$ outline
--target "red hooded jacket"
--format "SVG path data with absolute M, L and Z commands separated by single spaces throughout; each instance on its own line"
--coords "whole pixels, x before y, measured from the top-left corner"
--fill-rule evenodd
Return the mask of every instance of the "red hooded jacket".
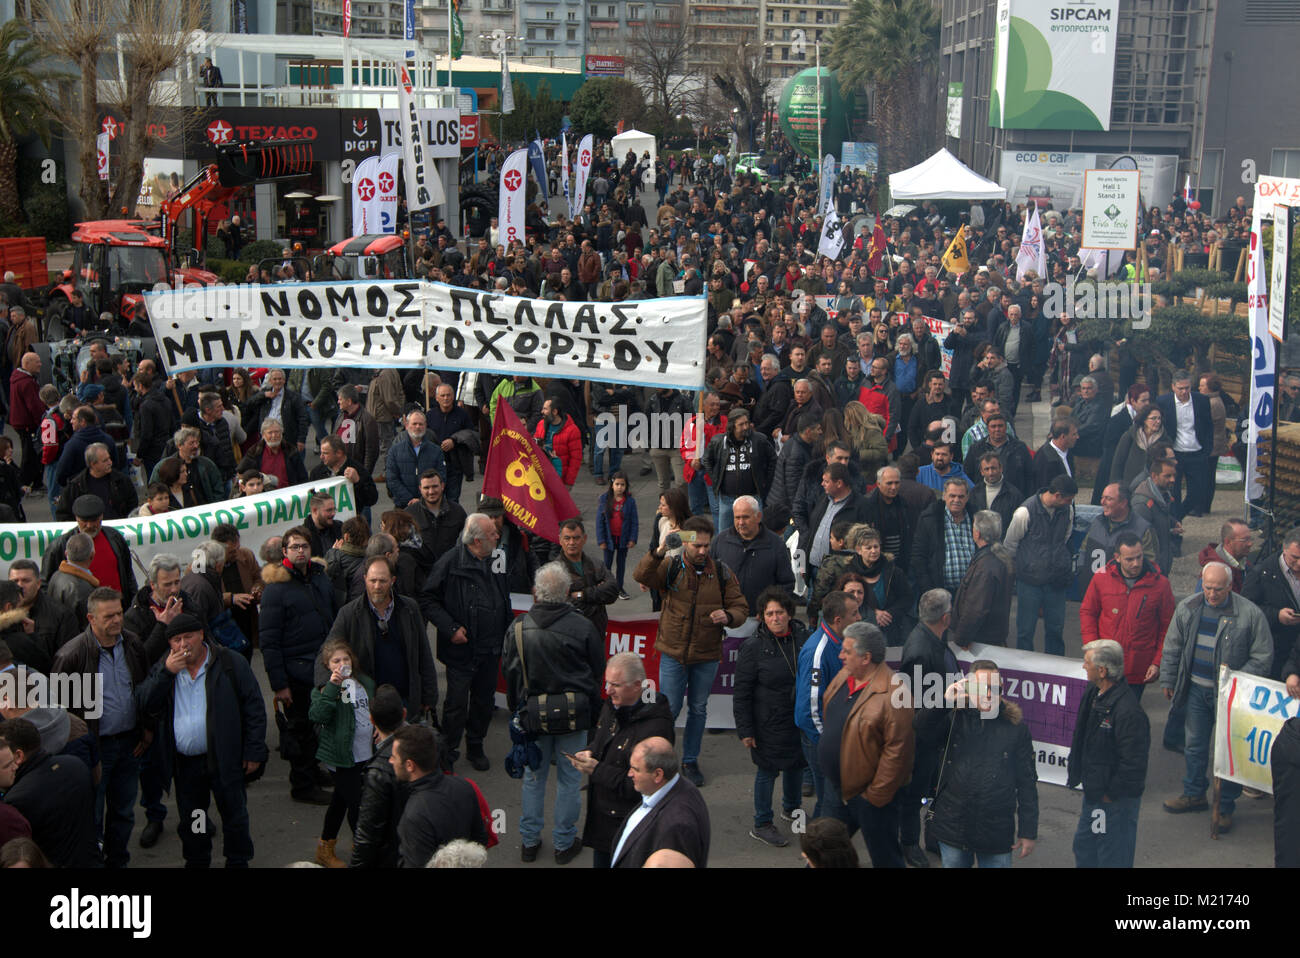
M 1133 686 L 1144 684 L 1146 672 L 1151 665 L 1160 666 L 1163 642 L 1176 605 L 1168 579 L 1159 573 L 1149 561 L 1144 561 L 1142 574 L 1130 591 L 1115 560 L 1111 560 L 1104 569 L 1094 574 L 1080 606 L 1081 642 L 1085 644 L 1098 639 L 1114 639 L 1124 648 L 1126 680 Z

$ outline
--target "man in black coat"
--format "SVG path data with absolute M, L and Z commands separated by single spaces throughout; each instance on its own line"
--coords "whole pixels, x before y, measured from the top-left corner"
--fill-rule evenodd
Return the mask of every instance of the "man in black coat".
M 671 708 L 663 692 L 654 692 L 652 697 L 646 694 L 644 661 L 637 653 L 621 652 L 611 657 L 605 665 L 605 687 L 608 692 L 590 742 L 570 759 L 571 764 L 589 778 L 586 820 L 583 831 L 583 844 L 593 849 L 593 867 L 608 868 L 620 827 L 626 816 L 643 802 L 628 772 L 637 743 L 656 736 L 672 742 L 675 736 Z
M 156 385 L 148 372 L 137 372 L 133 380 L 138 405 L 134 412 L 132 427 L 133 433 L 138 442 L 137 455 L 144 464 L 146 475 L 151 475 L 154 469 L 164 456 L 164 450 L 178 423 L 176 408 L 160 385 Z
M 1150 723 L 1125 679 L 1123 647 L 1115 640 L 1097 640 L 1084 645 L 1084 669 L 1091 685 L 1079 706 L 1068 763 L 1067 787 L 1083 786 L 1082 808 L 1074 840 L 1076 868 L 1132 868 L 1136 846 L 1138 817 L 1145 782 L 1150 742 Z
M 451 384 L 443 383 L 436 388 L 435 394 L 436 404 L 428 411 L 426 436 L 432 441 L 438 443 L 444 455 L 447 472 L 447 494 L 452 501 L 458 501 L 465 475 L 473 476 L 473 458 L 478 447 L 477 440 L 478 433 L 470 421 L 467 410 L 455 400 L 455 394 Z
M 187 413 L 182 422 L 200 429 L 201 453 L 216 465 L 223 480 L 228 483 L 234 479 L 236 468 L 236 459 L 229 426 L 223 414 L 223 404 L 220 394 L 214 391 L 200 393 L 197 413 Z
M 868 523 L 881 534 L 883 551 L 892 557 L 900 568 L 908 568 L 915 529 L 915 521 L 910 510 L 899 494 L 901 483 L 901 473 L 895 465 L 881 468 L 876 478 L 876 488 L 864 498 L 860 514 L 863 521 Z
M 1118 412 L 1110 416 L 1103 431 L 1102 451 L 1091 501 L 1091 505 L 1100 505 L 1101 494 L 1110 475 L 1116 448 L 1124 435 L 1132 426 L 1140 407 L 1135 406 L 1131 400 L 1125 400 Z M 1144 392 L 1146 387 L 1137 387 Z
M 978 547 L 955 594 L 950 631 L 952 639 L 959 647 L 967 648 L 975 641 L 991 645 L 1004 645 L 1008 636 L 1011 600 L 1015 585 L 1014 561 L 1000 540 L 1003 527 L 997 514 L 989 510 L 975 512 L 972 522 L 972 538 Z
M 79 630 L 71 609 L 50 599 L 48 592 L 42 585 L 38 566 L 33 560 L 19 559 L 10 564 L 7 579 L 19 587 L 20 593 L 17 607 L 24 611 L 24 617 L 33 621 L 35 626 L 31 634 L 24 632 L 24 637 L 28 639 L 52 661 L 59 648 L 76 635 Z
M 396 868 L 399 856 L 397 827 L 404 809 L 409 789 L 397 781 L 391 759 L 395 732 L 406 726 L 406 712 L 397 689 L 390 685 L 379 685 L 370 701 L 370 716 L 378 738 L 374 755 L 363 772 L 362 793 L 351 858 L 349 866 L 355 868 Z
M 1275 867 L 1300 868 L 1300 718 L 1290 718 L 1285 721 L 1271 749 L 1270 766 L 1273 786 Z
M 468 758 L 477 771 L 485 771 L 491 766 L 482 748 L 492 713 L 503 636 L 512 617 L 507 573 L 495 571 L 497 558 L 493 555 L 501 536 L 492 518 L 480 512 L 468 516 L 460 544 L 437 561 L 419 596 L 420 609 L 437 631 L 437 657 L 445 665 L 447 684 L 441 723 L 443 743 L 451 763 L 459 757 L 458 750 L 462 733 L 466 737 Z
M 305 451 L 310 421 L 305 399 L 297 392 L 285 388 L 285 372 L 280 369 L 271 369 L 266 375 L 263 385 L 263 390 L 250 397 L 243 407 L 243 427 L 249 436 L 260 435 L 262 422 L 269 418 L 279 419 L 283 427 L 284 442 L 289 449 L 296 447 L 299 455 Z
M 1078 439 L 1079 433 L 1077 425 L 1072 419 L 1062 419 L 1053 423 L 1050 432 L 1050 438 L 1036 452 L 1033 459 L 1029 491 L 1045 489 L 1056 476 L 1068 476 L 1073 478 L 1075 474 L 1075 464 L 1072 450 Z
M 978 461 L 978 471 L 967 474 L 973 477 L 977 475 L 982 478 L 971 491 L 971 507 L 976 511 L 988 509 L 998 514 L 1004 530 L 1008 527 L 1015 509 L 1024 502 L 1026 495 L 1020 488 L 1007 479 L 1001 459 L 996 451 L 985 451 Z
M 915 590 L 921 592 L 939 588 L 947 588 L 954 591 L 975 553 L 971 522 L 974 511 L 969 500 L 968 488 L 964 477 L 945 480 L 942 499 L 933 503 L 922 512 L 918 520 L 909 565 L 910 577 Z M 955 526 L 956 548 L 952 550 L 947 549 L 949 524 Z M 952 570 L 960 568 L 960 573 L 955 576 Z M 968 551 L 962 552 L 963 544 Z
M 679 774 L 678 759 L 667 739 L 653 737 L 640 742 L 633 751 L 629 772 L 635 788 L 643 799 L 642 805 L 631 812 L 614 840 L 611 865 L 616 868 L 641 868 L 653 859 L 673 861 L 684 857 L 697 868 L 706 867 L 710 840 L 710 826 L 708 809 L 698 789 Z
M 397 782 L 408 787 L 407 799 L 397 828 L 399 868 L 423 868 L 439 848 L 452 840 L 465 839 L 487 846 L 488 837 L 474 787 L 467 780 L 442 773 L 438 763 L 437 741 L 431 729 L 407 724 L 392 736 L 391 762 Z
M 418 488 L 420 499 L 418 503 L 406 507 L 406 511 L 412 516 L 421 539 L 421 572 L 426 576 L 438 559 L 457 546 L 464 527 L 467 515 L 464 509 L 447 495 L 447 486 L 436 469 L 428 469 L 420 476 Z
M 203 622 L 182 612 L 167 627 L 168 654 L 136 691 L 136 700 L 145 718 L 156 721 L 162 748 L 164 780 L 173 782 L 179 815 L 178 831 L 187 868 L 206 868 L 211 864 L 213 828 L 192 829 L 197 813 L 206 821 L 210 797 L 215 799 L 221 820 L 226 867 L 246 867 L 254 854 L 247 807 L 246 782 L 267 761 L 266 714 L 260 686 L 243 656 L 205 641 Z M 203 696 L 198 696 L 193 687 L 203 681 Z
M 1213 424 L 1209 398 L 1192 389 L 1192 375 L 1184 370 L 1174 374 L 1172 393 L 1157 397 L 1156 404 L 1162 414 L 1166 430 L 1173 438 L 1174 452 L 1179 468 L 1173 491 L 1176 518 L 1205 515 L 1209 510 L 1213 488 L 1209 468 L 1214 445 Z M 1187 482 L 1187 493 L 1184 501 L 1181 497 L 1184 476 Z
M 790 553 L 781 537 L 763 526 L 762 519 L 763 514 L 756 499 L 747 496 L 736 499 L 732 508 L 733 526 L 715 536 L 710 546 L 710 555 L 716 560 L 721 560 L 736 576 L 747 601 L 751 615 L 762 615 L 756 605 L 757 597 L 766 588 L 775 585 L 792 594 L 794 583 L 794 574 Z
M 1259 607 L 1268 621 L 1273 640 L 1274 656 L 1268 677 L 1278 681 L 1286 681 L 1285 668 L 1300 633 L 1300 615 L 1297 611 L 1297 601 L 1287 576 L 1296 576 L 1294 569 L 1300 569 L 1300 529 L 1294 529 L 1285 537 L 1281 550 L 1262 559 L 1249 569 L 1240 593 Z
M 794 502 L 802 479 L 804 469 L 816 454 L 815 450 L 822 437 L 822 425 L 820 419 L 805 413 L 796 420 L 796 433 L 784 443 L 777 458 L 774 476 L 766 502 L 764 524 L 774 532 L 778 532 L 785 527 L 792 515 Z
M 972 443 L 964 460 L 963 468 L 967 476 L 974 480 L 981 475 L 981 461 L 984 455 L 991 452 L 996 454 L 1001 464 L 1001 473 L 1010 485 L 1024 491 L 1032 480 L 1032 461 L 1030 453 L 1024 442 L 1008 434 L 1007 419 L 1000 411 L 991 415 L 986 424 L 989 435 Z
M 95 833 L 93 809 L 95 790 L 89 768 L 77 757 L 65 754 L 51 755 L 42 748 L 40 734 L 35 725 L 24 717 L 0 722 L 0 788 L 6 804 L 18 810 L 30 825 L 32 838 L 55 868 L 91 868 L 100 865 Z
M 565 865 L 582 852 L 576 826 L 581 804 L 579 789 L 582 774 L 563 756 L 574 754 L 586 745 L 587 731 L 594 722 L 605 663 L 604 636 L 569 600 L 572 583 L 568 561 L 553 561 L 539 568 L 533 587 L 534 603 L 529 611 L 515 619 L 505 633 L 502 670 L 507 686 L 507 705 L 513 715 L 533 695 L 568 698 L 573 702 L 568 731 L 544 732 L 535 739 L 543 760 L 540 768 L 525 767 L 523 778 L 522 813 L 519 824 L 523 862 L 536 861 L 545 824 L 544 808 L 549 764 L 553 758 L 557 768 L 557 791 L 554 806 L 553 845 L 557 864 Z
M 726 431 L 710 440 L 703 459 L 704 468 L 712 482 L 712 498 L 716 498 L 715 529 L 730 527 L 732 502 L 739 496 L 750 495 L 762 500 L 768 495 L 775 469 L 776 452 L 771 440 L 756 430 L 748 414 L 741 411 L 734 411 L 728 420 Z
M 60 521 L 70 521 L 74 518 L 73 505 L 79 497 L 89 494 L 96 495 L 105 504 L 104 519 L 126 519 L 138 505 L 138 495 L 132 479 L 125 473 L 114 469 L 112 457 L 108 447 L 101 443 L 94 443 L 85 449 L 86 468 L 72 478 L 63 489 L 55 509 L 55 518 Z
M 327 435 L 320 442 L 320 463 L 308 475 L 309 481 L 319 481 L 334 478 L 345 478 L 353 482 L 356 512 L 369 520 L 370 508 L 378 502 L 378 491 L 372 476 L 358 463 L 347 455 L 346 446 L 339 435 Z M 324 546 L 327 551 L 332 542 Z

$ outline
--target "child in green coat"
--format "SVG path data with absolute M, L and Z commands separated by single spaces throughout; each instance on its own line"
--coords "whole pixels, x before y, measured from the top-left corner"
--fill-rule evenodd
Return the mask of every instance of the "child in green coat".
M 363 771 L 373 755 L 373 727 L 368 709 L 375 685 L 368 676 L 353 672 L 354 653 L 344 639 L 331 639 L 324 644 L 320 652 L 321 662 L 330 670 L 330 680 L 312 693 L 308 719 L 321 727 L 316 758 L 334 772 L 334 789 L 332 801 L 327 809 L 315 861 L 324 867 L 342 868 L 347 865 L 335 855 L 335 845 L 345 813 L 353 833 L 357 825 L 362 788 Z

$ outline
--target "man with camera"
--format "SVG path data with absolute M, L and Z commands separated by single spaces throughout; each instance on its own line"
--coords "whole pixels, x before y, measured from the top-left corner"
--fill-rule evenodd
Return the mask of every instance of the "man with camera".
M 708 518 L 696 516 L 683 522 L 681 534 L 668 534 L 657 550 L 647 553 L 634 572 L 635 580 L 658 591 L 663 597 L 657 644 L 660 655 L 660 682 L 663 693 L 668 697 L 675 721 L 682 708 L 683 699 L 689 697 L 689 710 L 683 744 L 681 775 L 697 787 L 705 782 L 697 764 L 707 718 L 708 697 L 721 659 L 724 628 L 740 626 L 748 616 L 748 605 L 734 572 L 708 555 L 713 536 L 713 524 Z M 667 552 L 682 546 L 681 556 L 668 556 Z
M 533 586 L 534 604 L 529 612 L 517 618 L 506 631 L 502 666 L 508 689 L 508 703 L 512 713 L 524 706 L 541 729 L 536 742 L 543 756 L 540 768 L 524 767 L 520 829 L 523 862 L 535 861 L 541 845 L 547 777 L 553 758 L 558 772 L 553 836 L 556 864 L 565 865 L 583 850 L 575 828 L 581 808 L 580 787 L 583 775 L 568 759 L 587 745 L 587 730 L 591 728 L 601 701 L 600 681 L 605 665 L 602 633 L 570 603 L 571 576 L 564 563 L 555 560 L 539 568 Z

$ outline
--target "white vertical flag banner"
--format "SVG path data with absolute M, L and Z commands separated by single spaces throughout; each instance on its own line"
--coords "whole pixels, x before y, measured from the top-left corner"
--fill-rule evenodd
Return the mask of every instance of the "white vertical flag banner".
M 1268 311 L 1262 240 L 1262 222 L 1257 201 L 1250 235 L 1247 282 L 1250 333 L 1252 342 L 1252 353 L 1249 412 L 1248 421 L 1245 496 L 1247 502 L 1264 496 L 1266 491 L 1259 470 L 1259 440 L 1265 432 L 1271 433 L 1275 415 L 1275 344 L 1268 325 Z
M 510 242 L 516 241 L 525 242 L 525 206 L 527 175 L 528 149 L 521 149 L 512 153 L 503 166 L 500 176 L 498 225 L 501 244 L 509 248 Z
M 398 206 L 399 202 L 398 179 L 401 153 L 393 150 L 378 160 L 375 197 L 372 209 L 372 220 L 377 226 L 375 232 L 392 234 L 396 232 Z
M 818 255 L 824 255 L 833 260 L 837 260 L 841 252 L 844 241 L 842 226 L 836 210 L 832 207 L 824 220 L 818 250 Z
M 824 158 L 822 166 L 822 175 L 820 187 L 820 198 L 818 206 L 818 214 L 825 216 L 833 206 L 833 194 L 836 175 L 836 161 L 833 155 L 828 153 Z
M 585 206 L 585 199 L 588 181 L 593 159 L 594 140 L 592 134 L 588 134 L 582 138 L 579 144 L 577 156 L 577 166 L 575 184 L 571 205 L 573 209 L 580 212 Z
M 378 224 L 374 217 L 374 201 L 377 190 L 377 181 L 379 157 L 371 156 L 361 161 L 357 166 L 353 177 L 352 214 L 353 230 L 358 236 L 378 232 Z
M 110 179 L 109 166 L 111 137 L 106 131 L 97 135 L 97 168 L 100 181 L 106 181 Z
M 405 167 L 406 194 L 408 210 L 412 212 L 446 204 L 446 199 L 441 180 L 432 157 L 427 150 L 423 141 L 423 131 L 415 103 L 413 85 L 406 65 L 402 62 L 399 66 L 400 75 L 399 90 L 399 110 Z
M 1017 276 L 1023 276 L 1028 270 L 1035 270 L 1038 276 L 1046 278 L 1046 263 L 1045 250 L 1041 230 L 1038 208 L 1035 204 L 1026 214 L 1026 223 L 1016 258 Z
M 501 57 L 501 114 L 511 114 L 515 108 L 507 55 L 503 49 Z
M 563 191 L 570 219 L 575 216 L 570 186 L 570 170 L 569 155 L 567 149 L 567 135 L 563 130 L 561 134 L 562 179 Z

